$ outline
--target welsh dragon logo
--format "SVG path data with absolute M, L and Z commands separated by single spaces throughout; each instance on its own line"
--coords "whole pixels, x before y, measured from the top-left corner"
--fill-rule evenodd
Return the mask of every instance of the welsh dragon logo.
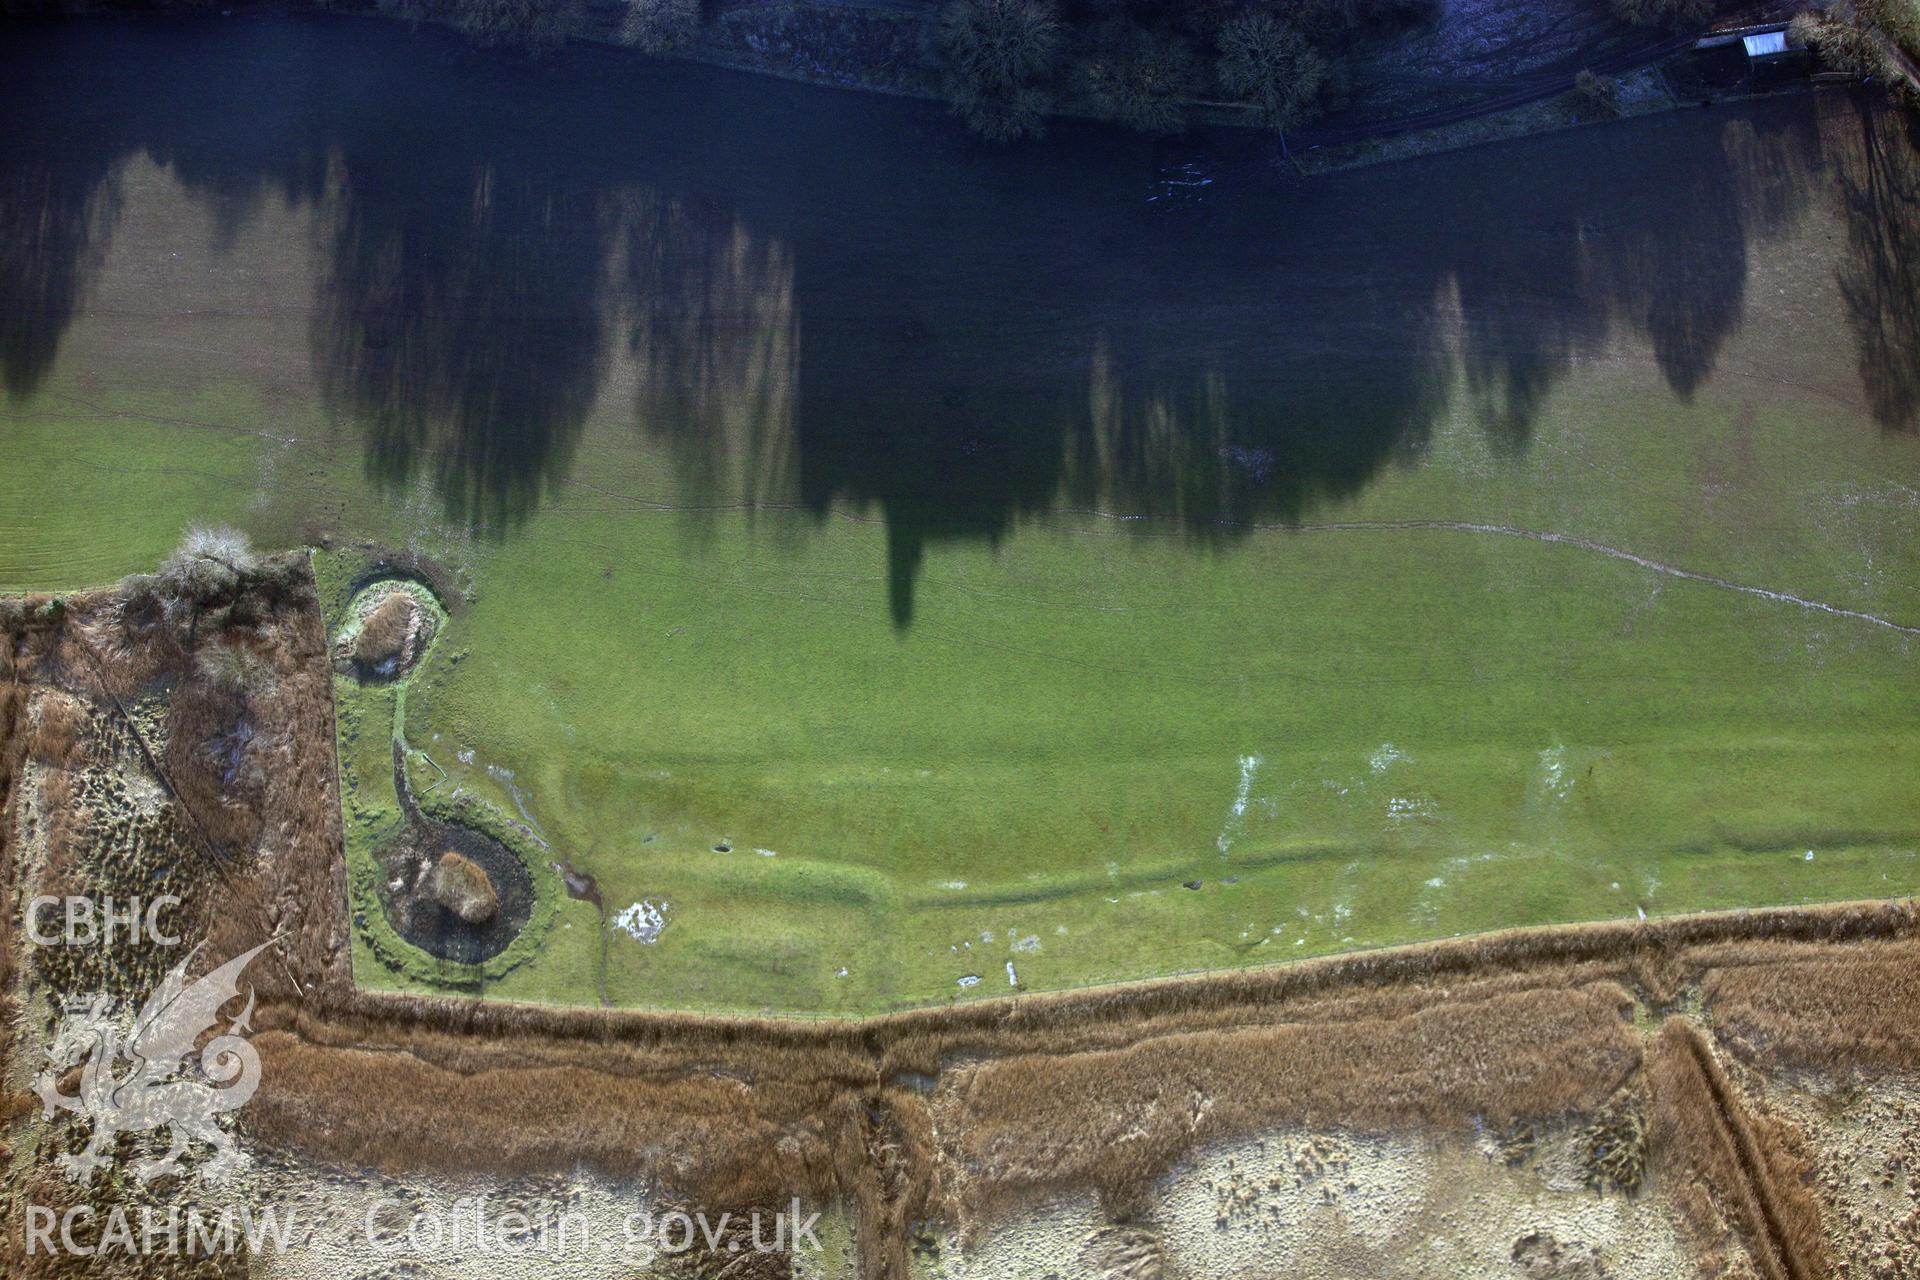
M 221 1009 L 239 996 L 239 976 L 271 939 L 189 983 L 184 975 L 201 947 L 172 968 L 124 1032 L 104 994 L 81 1006 L 70 1005 L 48 1050 L 48 1065 L 33 1082 L 46 1118 L 61 1110 L 84 1114 L 94 1125 L 85 1150 L 60 1157 L 60 1166 L 71 1180 L 86 1181 L 107 1161 L 117 1134 L 168 1127 L 171 1147 L 164 1155 L 134 1167 L 140 1181 L 149 1182 L 176 1171 L 191 1139 L 211 1145 L 215 1155 L 197 1170 L 203 1181 L 222 1182 L 247 1161 L 215 1117 L 243 1106 L 259 1087 L 260 1058 L 247 1039 L 255 996 L 249 987 L 246 1006 L 224 1031 L 197 1048 L 201 1034 L 219 1027 Z M 62 1093 L 59 1080 L 77 1064 L 83 1064 L 77 1095 Z

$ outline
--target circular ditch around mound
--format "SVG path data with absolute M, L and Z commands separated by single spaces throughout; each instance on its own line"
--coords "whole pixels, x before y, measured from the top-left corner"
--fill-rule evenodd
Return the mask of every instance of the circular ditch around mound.
M 468 965 L 480 964 L 503 952 L 528 924 L 536 897 L 532 876 L 522 859 L 494 837 L 468 827 L 423 817 L 408 822 L 399 835 L 377 853 L 380 906 L 402 940 L 440 959 Z M 433 892 L 434 869 L 445 854 L 455 854 L 484 873 L 498 902 L 489 916 L 476 922 L 465 919 Z

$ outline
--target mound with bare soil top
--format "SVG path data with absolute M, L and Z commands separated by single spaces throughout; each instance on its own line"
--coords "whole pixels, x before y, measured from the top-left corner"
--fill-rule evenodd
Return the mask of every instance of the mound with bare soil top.
M 385 596 L 364 619 L 352 645 L 352 656 L 362 667 L 390 674 L 405 657 L 414 631 L 418 608 L 407 592 L 396 590 Z
M 438 958 L 469 965 L 483 962 L 501 953 L 528 922 L 534 902 L 533 878 L 522 860 L 500 842 L 479 831 L 421 816 L 381 853 L 381 906 L 402 939 Z
M 428 891 L 441 906 L 469 925 L 483 924 L 498 914 L 499 898 L 491 879 L 483 869 L 457 852 L 450 850 L 441 854 L 427 877 Z
M 337 665 L 368 681 L 388 681 L 403 678 L 419 663 L 439 623 L 435 611 L 425 603 L 425 589 L 409 583 L 388 581 L 374 583 L 363 590 L 355 606 L 353 622 L 345 629 L 337 645 Z

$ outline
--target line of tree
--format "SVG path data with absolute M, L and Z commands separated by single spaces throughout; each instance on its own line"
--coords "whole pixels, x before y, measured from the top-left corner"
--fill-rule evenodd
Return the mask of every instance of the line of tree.
M 1087 108 L 1154 134 L 1184 128 L 1190 103 L 1221 101 L 1245 107 L 1263 124 L 1280 130 L 1305 122 L 1338 105 L 1345 91 L 1344 56 L 1357 37 L 1415 20 L 1432 9 L 1434 0 L 1053 0 L 954 0 L 940 13 L 933 40 L 946 96 L 968 125 L 989 138 L 1007 140 L 1039 133 L 1051 108 Z
M 1635 25 L 1678 30 L 1698 27 L 1707 22 L 1718 6 L 1718 0 L 1611 0 L 1611 6 L 1616 16 Z
M 536 52 L 560 46 L 570 37 L 607 35 L 583 0 L 382 0 L 382 4 L 397 3 L 413 15 L 444 14 L 457 29 L 480 44 L 522 47 Z M 689 45 L 698 33 L 701 17 L 700 0 L 626 0 L 619 24 L 612 34 L 621 42 L 653 54 L 672 52 Z

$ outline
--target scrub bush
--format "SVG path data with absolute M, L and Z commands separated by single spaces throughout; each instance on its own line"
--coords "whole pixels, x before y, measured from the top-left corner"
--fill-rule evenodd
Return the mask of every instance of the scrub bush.
M 1084 93 L 1098 109 L 1141 131 L 1151 133 L 1175 133 L 1185 125 L 1183 102 L 1199 91 L 1203 78 L 1199 60 L 1188 42 L 1169 33 L 1154 32 L 1130 25 L 1119 25 L 1103 30 L 1094 53 L 1080 63 L 1079 74 Z
M 700 14 L 698 0 L 627 0 L 627 10 L 620 32 L 621 42 L 649 53 L 664 53 L 683 48 L 692 42 L 697 32 Z
M 243 534 L 226 527 L 192 526 L 176 549 L 163 563 L 158 576 L 162 589 L 177 598 L 198 603 L 205 603 L 232 594 L 257 567 L 249 542 Z
M 196 665 L 202 678 L 216 687 L 245 699 L 270 691 L 274 687 L 275 679 L 271 663 L 255 649 L 239 644 L 222 641 L 207 645 L 197 654 Z
M 1620 113 L 1618 102 L 1619 84 L 1613 78 L 1601 76 L 1589 70 L 1581 70 L 1575 78 L 1575 91 L 1581 111 L 1588 116 L 1605 119 L 1617 117 Z
M 1223 89 L 1237 100 L 1253 105 L 1262 124 L 1283 130 L 1314 116 L 1331 79 L 1328 61 L 1299 31 L 1263 13 L 1252 13 L 1228 23 L 1220 32 L 1218 74 Z
M 1699 26 L 1711 16 L 1715 7 L 1715 0 L 1612 0 L 1612 8 L 1617 17 L 1636 25 L 1680 29 Z
M 456 28 L 480 44 L 491 46 L 517 46 L 536 51 L 558 46 L 564 41 L 567 28 L 567 9 L 551 0 L 454 0 L 452 16 Z
M 1061 25 L 1052 7 L 1037 0 L 957 0 L 940 14 L 935 38 L 943 69 L 942 84 L 954 109 L 971 128 L 990 139 L 1006 141 L 1041 133 L 1048 100 L 1040 82 L 1052 68 L 1060 50 Z

